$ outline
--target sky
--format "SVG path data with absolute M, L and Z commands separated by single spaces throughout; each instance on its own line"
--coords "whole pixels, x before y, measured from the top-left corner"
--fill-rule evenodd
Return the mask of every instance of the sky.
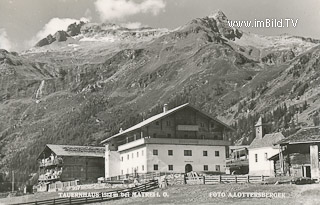
M 38 41 L 50 34 L 54 34 L 57 30 L 65 30 L 69 24 L 80 20 L 98 23 L 109 22 L 125 25 L 129 27 L 149 26 L 156 28 L 166 28 L 173 29 L 183 25 L 195 18 L 199 18 L 207 16 L 219 9 L 225 13 L 229 20 L 248 20 L 252 21 L 257 20 L 273 19 L 277 20 L 284 19 L 291 19 L 298 23 L 296 27 L 290 26 L 286 28 L 241 28 L 244 30 L 263 35 L 278 35 L 286 33 L 294 35 L 320 39 L 320 0 L 207 0 L 0 0 L 0 47 L 12 51 L 20 51 L 25 50 L 31 47 Z

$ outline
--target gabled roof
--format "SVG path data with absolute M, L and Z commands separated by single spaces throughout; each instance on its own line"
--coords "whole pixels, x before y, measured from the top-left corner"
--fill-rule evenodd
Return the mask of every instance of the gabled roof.
M 317 127 L 311 127 L 303 128 L 296 133 L 276 143 L 279 144 L 292 144 L 307 143 L 320 142 L 320 128 L 319 126 Z
M 196 110 L 206 116 L 216 121 L 224 126 L 228 129 L 232 131 L 234 130 L 234 129 L 217 119 L 203 112 L 192 106 L 188 103 L 187 103 L 177 107 L 161 113 L 151 117 L 129 128 L 123 131 L 104 140 L 100 143 L 104 143 L 112 139 L 125 134 L 133 131 L 143 127 L 151 123 L 161 119 L 177 111 L 187 107 L 190 107 Z
M 44 150 L 49 149 L 58 156 L 72 156 L 91 157 L 104 157 L 105 153 L 105 147 L 99 147 L 87 146 L 83 146 L 63 145 L 59 145 L 47 144 Z M 38 158 L 41 157 L 41 154 L 40 154 Z
M 268 147 L 274 147 L 274 143 L 275 144 L 279 141 L 285 138 L 280 131 L 275 133 L 267 134 L 261 139 L 259 139 L 255 138 L 250 145 L 249 149 L 257 148 Z

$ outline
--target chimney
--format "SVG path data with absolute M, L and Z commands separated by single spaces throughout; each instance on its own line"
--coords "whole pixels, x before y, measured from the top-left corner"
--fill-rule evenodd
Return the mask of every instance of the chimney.
M 165 103 L 163 107 L 163 111 L 165 114 L 168 110 L 168 105 L 166 104 Z

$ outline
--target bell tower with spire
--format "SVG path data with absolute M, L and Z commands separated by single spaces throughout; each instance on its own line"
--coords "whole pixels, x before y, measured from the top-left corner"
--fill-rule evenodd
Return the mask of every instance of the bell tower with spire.
M 264 132 L 263 126 L 262 117 L 260 117 L 257 122 L 255 126 L 256 134 L 256 139 L 262 139 L 265 133 Z

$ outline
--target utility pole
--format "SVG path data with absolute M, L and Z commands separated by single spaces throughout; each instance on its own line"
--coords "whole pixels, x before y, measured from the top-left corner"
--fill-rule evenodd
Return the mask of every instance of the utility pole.
M 12 192 L 14 192 L 14 171 L 12 171 Z

